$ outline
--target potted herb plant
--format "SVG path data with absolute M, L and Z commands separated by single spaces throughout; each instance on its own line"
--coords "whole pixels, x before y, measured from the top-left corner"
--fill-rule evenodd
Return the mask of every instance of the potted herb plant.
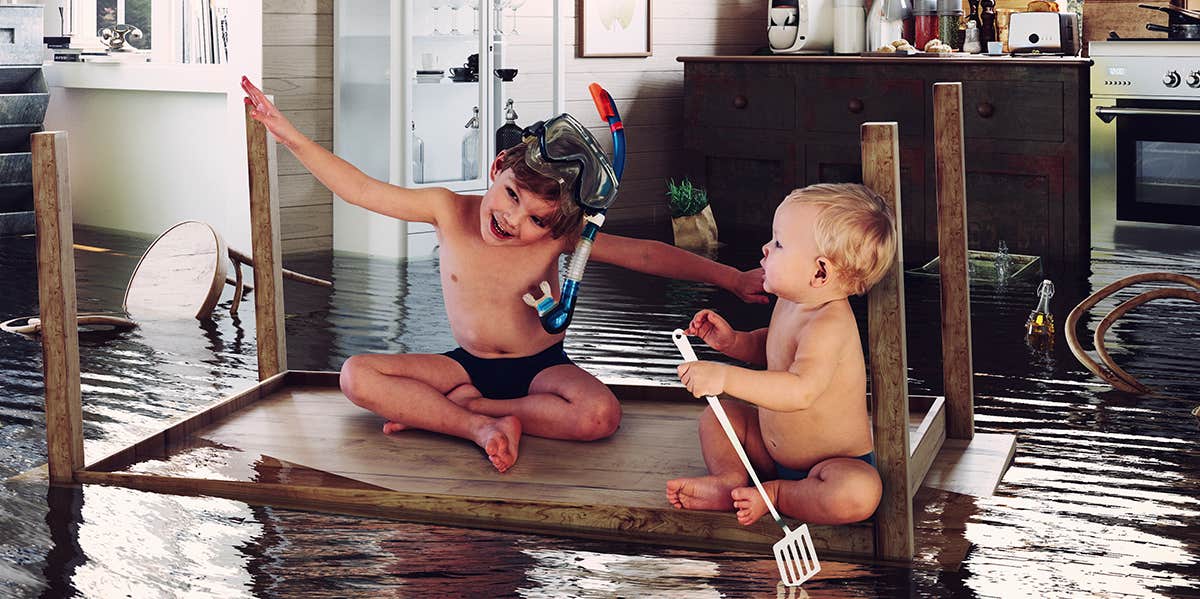
M 671 213 L 675 245 L 687 249 L 709 249 L 717 245 L 717 227 L 708 200 L 706 190 L 696 186 L 686 177 L 677 185 L 673 180 L 668 180 L 666 195 Z

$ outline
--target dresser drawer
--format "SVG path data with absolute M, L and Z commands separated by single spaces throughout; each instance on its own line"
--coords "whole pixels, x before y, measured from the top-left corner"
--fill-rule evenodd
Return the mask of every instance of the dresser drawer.
M 1064 138 L 1064 90 L 1062 82 L 994 81 L 963 81 L 963 107 L 964 135 L 969 138 L 981 138 L 1051 142 L 1061 142 Z
M 788 130 L 794 130 L 796 115 L 795 83 L 792 79 L 744 75 L 734 69 L 732 73 L 723 70 L 714 75 L 689 77 L 685 112 L 691 122 L 708 127 Z
M 924 80 L 918 79 L 875 79 L 856 77 L 821 77 L 811 80 L 804 93 L 804 127 L 808 131 L 858 133 L 862 122 L 895 121 L 899 123 L 901 135 L 920 135 L 924 130 L 924 116 L 927 103 Z

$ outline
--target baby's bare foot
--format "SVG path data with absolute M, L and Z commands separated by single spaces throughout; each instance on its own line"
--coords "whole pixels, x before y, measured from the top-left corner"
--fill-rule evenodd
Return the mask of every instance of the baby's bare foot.
M 446 394 L 446 398 L 462 408 L 470 410 L 470 405 L 474 400 L 482 398 L 482 393 L 473 385 L 467 383 L 455 387 Z
M 679 508 L 705 510 L 730 510 L 734 506 L 730 497 L 730 492 L 738 483 L 729 481 L 713 475 L 703 477 L 674 479 L 667 482 L 666 495 L 668 500 L 674 507 Z
M 383 434 L 391 434 L 399 432 L 405 430 L 409 428 L 408 426 L 397 422 L 391 421 L 387 421 L 383 426 Z
M 499 472 L 503 473 L 513 466 L 517 460 L 519 443 L 521 435 L 521 422 L 514 416 L 505 416 L 494 420 L 477 432 L 476 443 L 483 448 L 492 464 Z
M 755 487 L 741 487 L 733 489 L 730 493 L 739 523 L 743 525 L 750 525 L 767 513 L 768 509 L 761 495 Z M 773 505 L 778 503 L 778 481 L 768 481 L 762 484 Z

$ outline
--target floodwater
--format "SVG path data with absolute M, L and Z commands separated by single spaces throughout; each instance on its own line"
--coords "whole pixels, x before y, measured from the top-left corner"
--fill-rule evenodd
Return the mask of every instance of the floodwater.
M 1189 412 L 1200 402 L 1200 305 L 1170 299 L 1141 306 L 1109 331 L 1109 348 L 1117 362 L 1162 393 L 1141 398 L 1114 392 L 1079 366 L 1060 334 L 1068 309 L 1093 290 L 1130 273 L 1164 269 L 1200 278 L 1200 243 L 1188 251 L 1157 252 L 1132 248 L 1094 251 L 1091 273 L 1046 267 L 1058 290 L 1051 304 L 1060 329 L 1052 351 L 1027 348 L 1022 335 L 1040 277 L 971 286 L 977 430 L 1018 434 L 1016 458 L 994 497 L 967 500 L 971 516 L 964 535 L 975 545 L 959 572 L 945 572 L 832 562 L 798 594 L 778 587 L 774 561 L 769 555 L 704 552 L 422 525 L 257 507 L 223 499 L 165 496 L 116 488 L 48 489 L 45 483 L 0 482 L 0 596 L 60 597 L 495 596 L 546 597 L 1165 597 L 1200 596 L 1200 457 L 1197 422 Z M 231 318 L 228 289 L 212 322 L 154 323 L 126 333 L 94 332 L 81 337 L 86 452 L 92 457 L 128 444 L 172 420 L 255 382 L 256 373 L 252 301 Z M 363 352 L 441 352 L 453 346 L 441 303 L 436 260 L 404 263 L 325 254 L 288 262 L 290 268 L 335 280 L 334 291 L 286 282 L 288 365 L 295 369 L 337 369 L 347 356 Z M 577 363 L 607 380 L 672 380 L 677 357 L 666 333 L 702 307 L 717 307 L 739 328 L 762 326 L 770 314 L 705 285 L 668 281 L 592 264 L 566 347 Z M 0 481 L 39 465 L 45 460 L 40 347 L 34 340 L 0 333 Z M 120 305 L 125 282 L 150 239 L 84 229 L 76 234 L 79 311 L 110 311 Z M 906 276 L 911 393 L 940 394 L 939 294 L 936 279 Z M 36 312 L 35 247 L 33 237 L 0 238 L 0 320 Z M 721 260 L 746 268 L 755 265 L 758 239 L 722 248 Z M 1101 316 L 1132 291 L 1102 303 L 1084 323 L 1085 339 Z

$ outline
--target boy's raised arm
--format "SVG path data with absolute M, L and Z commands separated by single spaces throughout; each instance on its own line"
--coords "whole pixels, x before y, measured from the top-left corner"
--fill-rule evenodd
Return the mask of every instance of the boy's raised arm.
M 769 299 L 763 289 L 762 268 L 744 271 L 724 265 L 671 245 L 655 241 L 598 233 L 592 248 L 591 259 L 654 275 L 713 284 L 729 291 L 747 303 L 768 303 Z
M 300 133 L 265 95 L 244 76 L 241 85 L 247 96 L 244 101 L 255 108 L 250 115 L 265 126 L 280 143 L 286 147 L 318 180 L 335 194 L 350 203 L 381 214 L 408 221 L 436 223 L 438 213 L 448 202 L 450 195 L 440 188 L 409 189 L 393 185 L 371 177 Z

